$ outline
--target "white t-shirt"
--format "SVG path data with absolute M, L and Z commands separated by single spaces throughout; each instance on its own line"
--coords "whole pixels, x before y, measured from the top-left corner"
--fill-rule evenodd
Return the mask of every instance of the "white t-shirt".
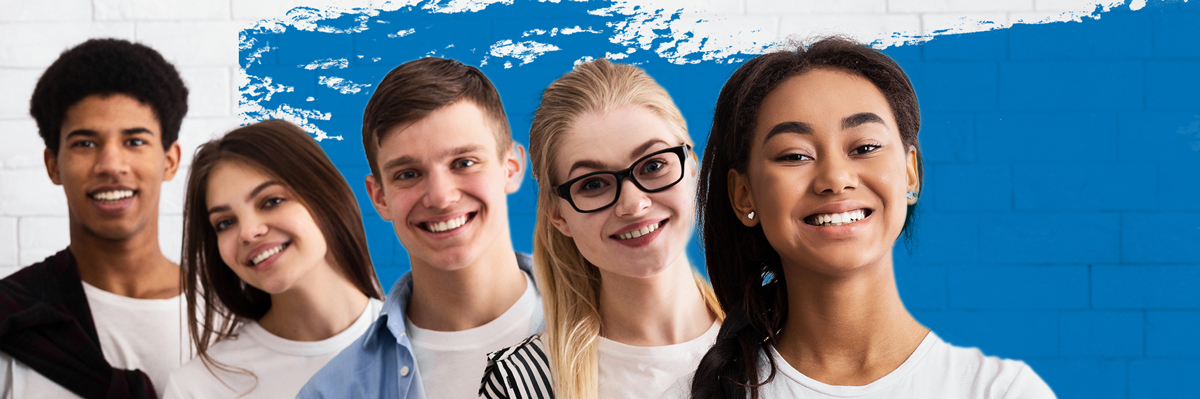
M 771 347 L 769 355 L 774 358 L 778 370 L 774 380 L 758 389 L 761 398 L 848 398 L 871 399 L 896 398 L 971 398 L 976 399 L 1009 398 L 1055 399 L 1055 395 L 1041 378 L 1024 362 L 983 355 L 977 348 L 963 348 L 952 346 L 930 332 L 904 363 L 882 378 L 864 386 L 838 386 L 821 383 L 798 372 Z M 686 398 L 692 380 L 690 376 L 676 385 L 662 398 Z M 759 378 L 765 378 L 769 372 L 769 366 L 765 357 L 759 357 Z
M 198 357 L 171 374 L 170 381 L 164 390 L 166 398 L 220 398 L 251 394 L 246 397 L 263 398 L 294 398 L 305 383 L 333 357 L 367 331 L 382 309 L 382 302 L 372 298 L 357 319 L 345 330 L 325 340 L 309 342 L 289 340 L 270 333 L 255 321 L 249 321 L 239 327 L 236 336 L 218 342 L 208 350 L 209 357 L 222 364 L 246 370 L 254 374 L 224 371 L 214 367 L 211 372 Z
M 406 330 L 411 342 L 421 382 L 427 398 L 448 399 L 467 398 L 474 399 L 479 397 L 478 392 L 480 381 L 486 367 L 488 353 L 516 344 L 531 334 L 530 327 L 535 309 L 540 303 L 540 296 L 526 275 L 527 287 L 521 297 L 507 310 L 495 319 L 481 326 L 467 330 L 447 332 L 424 329 L 414 325 L 406 318 Z
M 167 299 L 137 299 L 114 294 L 82 282 L 104 357 L 111 366 L 121 369 L 137 369 L 146 372 L 161 398 L 169 374 L 194 356 L 187 328 L 186 301 L 182 295 Z M 78 398 L 78 396 L 5 354 L 0 353 L 0 398 L 9 399 L 32 398 Z
M 682 377 L 694 372 L 703 356 L 715 342 L 719 329 L 720 323 L 714 323 L 707 331 L 697 338 L 679 344 L 651 347 L 639 347 L 627 345 L 601 337 L 597 345 L 599 374 L 598 379 L 599 398 L 656 398 Z

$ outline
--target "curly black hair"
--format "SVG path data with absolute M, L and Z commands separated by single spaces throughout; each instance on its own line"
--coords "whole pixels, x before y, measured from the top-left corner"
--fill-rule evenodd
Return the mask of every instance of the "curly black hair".
M 57 155 L 59 148 L 62 124 L 69 108 L 85 98 L 94 95 L 107 96 L 117 94 L 127 95 L 150 107 L 154 112 L 160 124 L 164 151 L 176 141 L 187 107 L 188 91 L 174 66 L 169 63 L 156 51 L 144 45 L 117 39 L 92 39 L 64 52 L 43 74 L 36 85 L 30 103 L 30 113 L 38 124 L 39 133 L 48 149 Z

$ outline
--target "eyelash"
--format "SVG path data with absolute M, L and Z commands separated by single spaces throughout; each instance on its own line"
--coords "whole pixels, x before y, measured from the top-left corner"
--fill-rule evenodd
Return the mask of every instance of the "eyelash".
M 860 155 L 869 153 L 874 152 L 883 147 L 879 144 L 866 144 L 855 148 L 852 152 L 851 150 L 851 155 Z M 860 152 L 858 151 L 868 147 L 872 149 Z
M 280 197 L 271 197 L 263 201 L 262 208 L 274 208 L 286 200 Z M 235 222 L 233 219 L 225 219 L 217 221 L 213 226 L 213 227 L 216 232 L 220 232 L 226 229 Z

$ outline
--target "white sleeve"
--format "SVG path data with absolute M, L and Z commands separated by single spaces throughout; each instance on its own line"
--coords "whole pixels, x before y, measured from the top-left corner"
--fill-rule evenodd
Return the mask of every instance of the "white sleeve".
M 1006 399 L 1056 399 L 1056 396 L 1047 384 L 1026 364 L 1018 372 L 1004 397 Z
M 14 360 L 6 354 L 0 351 L 0 399 L 14 399 Z

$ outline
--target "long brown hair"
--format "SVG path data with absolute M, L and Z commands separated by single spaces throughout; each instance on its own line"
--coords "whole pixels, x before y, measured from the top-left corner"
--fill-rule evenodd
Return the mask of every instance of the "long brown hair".
M 715 344 L 702 359 L 693 379 L 691 398 L 758 398 L 757 388 L 773 379 L 776 371 L 774 360 L 768 356 L 769 374 L 760 379 L 758 355 L 764 353 L 786 321 L 788 309 L 788 297 L 779 255 L 769 243 L 760 225 L 745 227 L 735 214 L 729 196 L 727 176 L 730 169 L 746 174 L 756 120 L 764 98 L 787 79 L 818 68 L 836 69 L 864 77 L 883 93 L 896 119 L 903 145 L 916 147 L 918 176 L 923 173 L 917 136 L 920 120 L 917 98 L 909 80 L 898 64 L 884 54 L 849 40 L 835 37 L 819 40 L 807 47 L 761 55 L 745 63 L 730 77 L 719 94 L 701 171 L 698 202 L 702 241 L 705 248 L 706 263 L 715 292 L 728 316 L 719 333 Z M 904 230 L 907 234 L 911 226 L 915 205 L 909 205 Z
M 582 256 L 572 238 L 565 235 L 552 225 L 549 218 L 558 203 L 553 187 L 558 143 L 579 117 L 588 112 L 601 112 L 627 106 L 643 107 L 664 120 L 684 143 L 691 144 L 683 117 L 667 92 L 640 68 L 600 59 L 583 63 L 551 84 L 544 92 L 541 104 L 535 113 L 530 132 L 530 153 L 534 176 L 538 184 L 537 218 L 534 233 L 533 253 L 534 265 L 543 299 L 546 328 L 544 335 L 556 397 L 579 399 L 595 399 L 598 394 L 598 358 L 597 345 L 600 328 L 600 317 L 598 309 L 600 282 L 599 269 Z M 710 310 L 720 319 L 725 317 L 711 288 L 701 275 L 693 273 L 696 283 Z
M 217 341 L 232 336 L 244 321 L 260 319 L 272 306 L 270 295 L 243 282 L 221 258 L 215 231 L 209 222 L 206 200 L 210 174 L 221 162 L 240 162 L 253 167 L 277 179 L 293 192 L 313 217 L 327 243 L 327 249 L 336 267 L 366 296 L 381 300 L 383 296 L 370 259 L 360 212 L 350 187 L 315 141 L 298 126 L 285 121 L 267 120 L 236 129 L 217 139 L 202 145 L 194 155 L 186 188 L 181 278 L 188 306 L 188 326 L 199 357 L 210 370 L 214 366 L 226 371 L 235 369 L 215 362 L 206 352 Z

